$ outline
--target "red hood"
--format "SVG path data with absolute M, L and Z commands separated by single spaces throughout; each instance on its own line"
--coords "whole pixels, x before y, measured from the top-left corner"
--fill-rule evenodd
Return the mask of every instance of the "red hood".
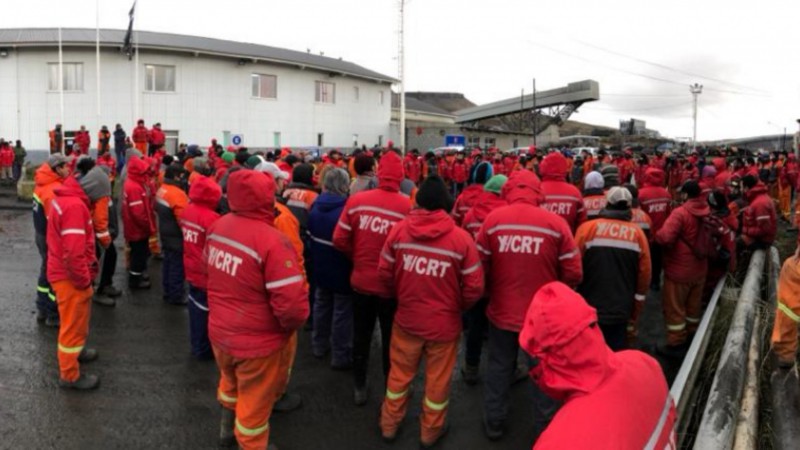
M 712 163 L 716 170 L 718 174 L 726 170 L 726 162 L 724 158 L 718 157 L 713 159 Z
M 491 211 L 507 204 L 500 196 L 492 192 L 482 191 L 476 198 L 473 206 L 474 212 L 474 217 L 480 219 L 481 221 L 486 218 Z
M 664 187 L 665 185 L 666 176 L 664 171 L 658 168 L 651 167 L 646 170 L 644 176 L 643 183 L 645 186 L 660 187 Z
M 75 197 L 79 199 L 88 207 L 90 206 L 90 202 L 89 198 L 75 177 L 70 176 L 64 181 L 62 185 L 54 190 L 56 197 Z
M 538 177 L 530 171 L 525 170 L 521 171 L 516 171 L 512 173 L 503 187 L 501 193 L 501 197 L 509 204 L 520 202 L 529 203 L 534 205 L 538 205 L 542 198 L 541 187 L 541 183 Z
M 767 188 L 763 182 L 759 181 L 753 188 L 749 189 L 746 195 L 748 202 L 752 203 L 755 198 L 759 196 L 767 193 Z
M 227 187 L 228 202 L 233 213 L 240 216 L 267 221 L 272 225 L 274 216 L 276 184 L 272 176 L 267 173 L 248 170 L 238 170 L 229 176 Z
M 389 151 L 382 156 L 379 164 L 377 176 L 379 182 L 378 187 L 381 189 L 397 192 L 399 191 L 400 184 L 404 177 L 403 165 L 399 156 L 394 151 Z
M 411 211 L 407 217 L 407 228 L 409 233 L 414 239 L 424 241 L 435 239 L 451 231 L 456 226 L 450 215 L 443 210 L 430 211 L 419 208 Z
M 539 165 L 539 171 L 544 181 L 563 181 L 566 179 L 567 169 L 567 160 L 560 152 L 554 152 L 546 156 Z
M 37 187 L 41 186 L 45 186 L 57 182 L 61 182 L 61 179 L 57 173 L 53 171 L 49 164 L 45 162 L 36 170 L 34 177 L 35 184 Z
M 687 200 L 683 205 L 688 212 L 692 215 L 696 217 L 701 217 L 710 215 L 710 208 L 707 199 L 703 196 L 696 198 Z
M 222 191 L 219 185 L 210 178 L 205 176 L 200 176 L 191 184 L 189 192 L 189 198 L 192 202 L 212 210 L 216 210 L 222 195 Z
M 149 166 L 146 161 L 142 158 L 130 158 L 126 165 L 128 172 L 128 179 L 141 184 L 147 182 L 147 174 L 149 170 Z
M 573 395 L 591 392 L 613 371 L 613 353 L 607 346 L 597 323 L 596 310 L 588 305 L 582 297 L 567 286 L 559 282 L 551 282 L 540 288 L 534 296 L 528 309 L 519 338 L 519 344 L 528 353 L 539 361 L 529 374 L 546 394 L 557 400 L 564 400 Z

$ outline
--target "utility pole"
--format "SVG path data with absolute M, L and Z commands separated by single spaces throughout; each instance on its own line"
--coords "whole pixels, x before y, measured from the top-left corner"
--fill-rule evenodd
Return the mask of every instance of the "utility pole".
M 690 86 L 690 91 L 693 96 L 693 133 L 692 148 L 696 150 L 697 134 L 697 114 L 698 96 L 702 93 L 703 85 L 696 83 Z
M 532 107 L 533 105 L 532 112 L 533 122 L 532 126 L 533 136 L 533 143 L 534 149 L 538 151 L 537 144 L 537 132 L 538 127 L 537 122 L 536 99 L 536 81 L 535 76 L 532 81 Z
M 400 146 L 403 156 L 406 152 L 406 135 L 405 100 L 404 77 L 404 7 L 406 0 L 399 0 L 399 22 L 398 45 L 398 67 L 400 86 L 399 85 L 400 107 Z

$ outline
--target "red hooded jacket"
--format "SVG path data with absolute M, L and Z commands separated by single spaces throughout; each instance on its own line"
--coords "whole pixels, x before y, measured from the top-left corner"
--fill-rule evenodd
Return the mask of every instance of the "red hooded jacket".
M 14 152 L 10 146 L 4 145 L 0 147 L 0 167 L 11 167 L 14 162 Z
M 379 279 L 377 270 L 381 250 L 393 225 L 404 218 L 409 213 L 411 205 L 408 198 L 399 192 L 399 186 L 404 177 L 402 163 L 399 156 L 393 152 L 387 152 L 381 159 L 377 174 L 379 182 L 378 188 L 360 192 L 348 199 L 333 234 L 333 246 L 350 257 L 353 262 L 353 269 L 351 277 L 351 285 L 357 292 L 391 299 L 392 291 Z
M 154 127 L 150 130 L 149 139 L 149 143 L 155 146 L 160 146 L 164 145 L 166 139 L 163 131 L 160 128 Z
M 482 191 L 477 198 L 473 207 L 466 214 L 462 223 L 462 227 L 472 235 L 473 239 L 476 239 L 482 225 L 487 216 L 497 208 L 508 205 L 506 201 L 502 199 L 499 195 L 492 192 Z
M 748 190 L 746 194 L 748 202 L 748 206 L 744 210 L 742 222 L 742 235 L 746 243 L 749 244 L 756 242 L 761 244 L 770 245 L 774 242 L 777 232 L 777 214 L 774 202 L 769 196 L 767 188 L 760 180 L 754 187 Z
M 666 277 L 678 283 L 689 283 L 704 279 L 707 273 L 708 259 L 698 259 L 693 252 L 692 247 L 700 227 L 700 219 L 711 214 L 706 197 L 701 196 L 689 200 L 672 212 L 659 231 L 655 233 L 655 242 L 664 247 L 664 269 Z
M 550 397 L 564 402 L 552 421 L 534 444 L 534 450 L 588 449 L 607 450 L 676 449 L 676 411 L 663 373 L 657 361 L 643 352 L 632 350 L 614 352 L 606 345 L 600 328 L 596 324 L 598 315 L 579 295 L 561 283 L 550 283 L 541 288 L 531 302 L 519 340 L 520 347 L 539 361 L 530 373 L 535 383 Z
M 449 342 L 459 339 L 462 327 L 461 313 L 471 307 L 483 295 L 484 275 L 476 247 L 468 233 L 457 227 L 450 216 L 443 210 L 431 211 L 416 209 L 394 227 L 387 238 L 381 254 L 378 270 L 382 281 L 388 285 L 392 286 L 398 302 L 394 323 L 406 332 L 426 340 L 438 342 Z
M 580 224 L 587 220 L 582 194 L 577 187 L 566 182 L 567 168 L 566 158 L 560 152 L 554 152 L 545 157 L 540 165 L 539 170 L 542 177 L 541 188 L 544 198 L 539 206 L 565 219 L 574 234 Z
M 74 138 L 74 143 L 80 145 L 80 154 L 88 154 L 91 140 L 90 136 L 88 131 L 77 131 Z
M 155 218 L 153 204 L 153 199 L 148 187 L 148 164 L 141 158 L 131 158 L 127 163 L 127 177 L 123 186 L 122 213 L 125 240 L 130 242 L 148 239 L 156 233 Z
M 645 171 L 643 186 L 639 191 L 638 197 L 640 206 L 652 221 L 652 236 L 660 230 L 670 213 L 671 209 L 672 198 L 670 194 L 664 187 L 665 179 L 665 175 L 664 171 L 654 168 L 650 168 Z
M 88 197 L 78 182 L 74 177 L 67 177 L 62 186 L 55 189 L 55 197 L 50 203 L 47 230 L 47 278 L 50 283 L 63 280 L 67 280 L 78 289 L 89 289 L 98 269 L 95 248 L 95 236 L 89 208 L 90 202 Z
M 183 256 L 186 279 L 193 286 L 200 289 L 207 289 L 207 272 L 206 261 L 203 255 L 208 228 L 220 217 L 216 210 L 222 195 L 221 188 L 211 179 L 201 175 L 192 184 L 189 191 L 190 204 L 185 209 L 180 220 L 183 236 Z
M 422 169 L 421 163 L 419 157 L 410 153 L 405 155 L 404 162 L 404 170 L 407 178 L 408 178 L 416 184 L 420 183 L 420 180 Z
M 712 160 L 712 163 L 715 168 L 717 172 L 714 179 L 714 183 L 715 187 L 726 195 L 729 195 L 730 191 L 728 184 L 733 174 L 728 170 L 725 158 L 717 157 Z
M 207 257 L 209 317 L 208 321 L 209 337 L 214 346 L 236 358 L 264 358 L 285 346 L 294 331 L 303 325 L 309 314 L 308 289 L 294 249 L 288 239 L 272 225 L 273 220 L 276 185 L 272 177 L 265 173 L 247 170 L 241 170 L 231 174 L 228 183 L 228 197 L 231 213 L 220 218 L 208 228 L 204 253 Z
M 134 143 L 148 143 L 149 131 L 144 125 L 137 125 L 133 130 L 131 135 L 131 139 L 132 139 Z
M 560 280 L 572 286 L 578 285 L 582 278 L 582 261 L 571 232 L 566 222 L 558 216 L 537 206 L 541 198 L 540 180 L 530 171 L 515 171 L 502 188 L 502 197 L 509 203 L 489 214 L 477 236 L 477 245 L 487 274 L 489 303 L 486 312 L 488 318 L 496 327 L 517 333 L 521 328 L 524 316 L 533 295 L 541 286 L 551 281 Z
M 467 213 L 476 203 L 476 201 L 483 191 L 483 185 L 479 184 L 471 184 L 465 188 L 457 198 L 452 211 L 452 216 L 457 225 L 461 226 L 464 218 Z
M 468 177 L 469 167 L 466 161 L 455 159 L 450 167 L 450 174 L 451 180 L 455 183 L 466 183 Z

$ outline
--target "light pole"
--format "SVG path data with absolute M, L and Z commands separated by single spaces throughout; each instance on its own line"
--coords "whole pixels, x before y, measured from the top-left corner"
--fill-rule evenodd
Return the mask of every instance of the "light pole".
M 696 83 L 689 86 L 691 92 L 693 96 L 693 133 L 692 148 L 696 150 L 697 130 L 697 114 L 698 96 L 702 93 L 703 85 Z
M 398 67 L 400 86 L 399 85 L 400 97 L 400 146 L 402 154 L 405 155 L 406 149 L 406 132 L 405 128 L 406 124 L 405 109 L 404 65 L 404 55 L 405 51 L 404 46 L 404 8 L 406 0 L 399 0 L 399 20 L 398 53 Z

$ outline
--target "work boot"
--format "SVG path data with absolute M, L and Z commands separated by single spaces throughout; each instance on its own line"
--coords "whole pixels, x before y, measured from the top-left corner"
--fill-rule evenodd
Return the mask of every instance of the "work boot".
M 142 273 L 141 278 L 142 280 L 147 281 L 149 282 L 151 278 L 149 274 L 150 273 Z
M 43 323 L 46 319 L 46 315 L 42 310 L 38 309 L 37 308 L 36 315 L 36 319 L 37 323 Z
M 442 440 L 449 431 L 450 427 L 449 421 L 445 423 L 438 437 L 434 440 L 430 442 L 420 440 L 420 448 L 427 450 L 433 448 L 442 441 Z
M 95 295 L 94 297 L 93 295 L 93 303 L 100 305 L 100 306 L 113 307 L 116 305 L 116 300 L 113 298 L 99 295 Z
M 219 445 L 226 448 L 234 446 L 237 443 L 234 432 L 235 420 L 235 411 L 222 406 L 220 426 Z
M 465 383 L 471 386 L 476 385 L 479 381 L 479 366 L 472 366 L 468 364 L 464 364 L 461 369 L 462 378 Z
M 85 374 L 87 373 L 81 373 L 80 377 L 76 380 L 71 382 L 63 379 L 59 379 L 59 387 L 66 389 L 85 390 L 91 390 L 96 388 L 99 386 L 100 382 L 99 378 L 95 375 Z
M 136 281 L 130 281 L 129 284 L 129 288 L 135 290 L 150 289 L 151 285 L 150 281 L 142 277 L 140 280 Z
M 122 295 L 122 291 L 112 285 L 108 285 L 98 289 L 97 295 L 100 295 L 108 297 L 114 298 L 118 297 Z
M 99 355 L 96 349 L 90 348 L 85 348 L 81 350 L 81 351 L 78 357 L 78 361 L 82 363 L 86 363 L 91 362 L 97 359 Z
M 354 402 L 356 406 L 362 406 L 367 403 L 368 395 L 367 386 L 361 387 L 354 387 Z
M 484 430 L 487 437 L 490 441 L 496 441 L 502 438 L 504 434 L 504 424 L 501 422 L 491 422 L 484 416 L 483 420 Z
M 46 317 L 45 322 L 45 326 L 51 328 L 59 328 L 60 326 L 60 320 L 59 316 L 53 315 Z
M 302 398 L 297 394 L 286 392 L 277 400 L 273 406 L 273 411 L 281 413 L 290 412 L 299 408 L 302 404 Z

